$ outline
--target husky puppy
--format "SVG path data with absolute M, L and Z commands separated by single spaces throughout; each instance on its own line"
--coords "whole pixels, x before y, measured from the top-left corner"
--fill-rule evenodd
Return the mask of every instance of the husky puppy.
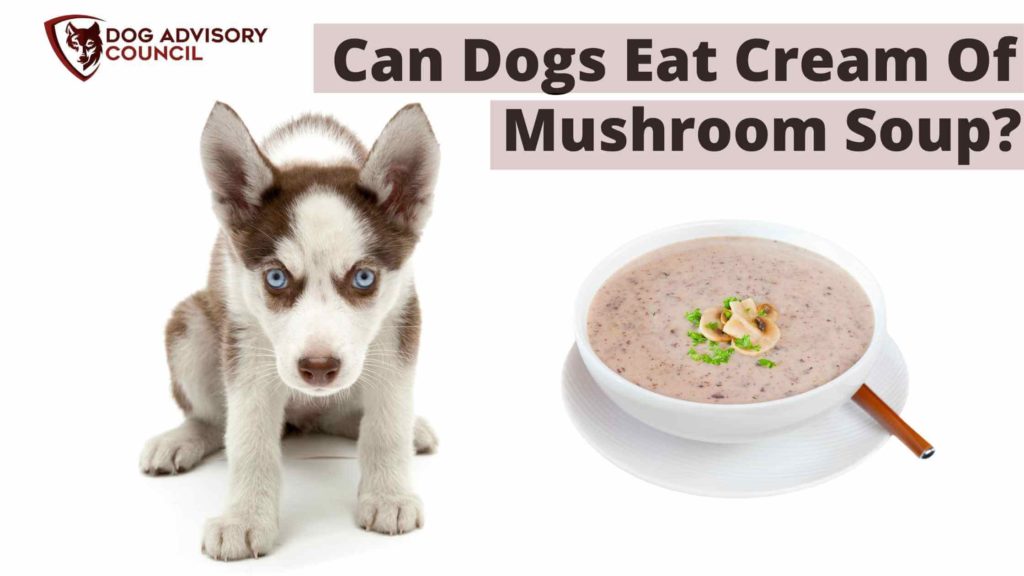
M 412 389 L 419 335 L 420 313 L 409 260 L 430 213 L 440 150 L 420 105 L 405 106 L 391 119 L 370 151 L 330 116 L 304 115 L 276 129 L 258 146 L 237 114 L 224 103 L 215 104 L 201 138 L 201 157 L 221 230 L 214 247 L 207 287 L 177 305 L 165 331 L 173 397 L 186 416 L 183 424 L 151 439 L 141 452 L 140 467 L 145 474 L 178 473 L 192 468 L 209 454 L 226 446 L 230 478 L 228 499 L 223 514 L 206 522 L 201 548 L 209 557 L 228 560 L 262 556 L 272 549 L 278 530 L 281 455 L 280 438 L 286 425 L 357 439 L 360 467 L 357 520 L 363 528 L 387 534 L 405 533 L 423 525 L 422 503 L 411 487 L 410 468 L 414 452 L 433 452 L 437 440 L 428 426 L 414 416 Z

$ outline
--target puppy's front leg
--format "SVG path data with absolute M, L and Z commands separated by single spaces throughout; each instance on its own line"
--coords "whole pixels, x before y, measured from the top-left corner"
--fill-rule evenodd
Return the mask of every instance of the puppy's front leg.
M 281 468 L 281 449 L 280 442 L 287 392 L 285 387 L 271 377 L 247 381 L 241 378 L 234 378 L 227 381 L 227 422 L 225 442 L 230 478 L 228 501 L 225 511 L 221 516 L 208 520 L 205 526 L 203 540 L 203 552 L 216 559 L 229 560 L 258 557 L 267 553 L 273 547 L 278 531 L 278 514 Z
M 382 380 L 374 378 L 372 382 L 367 382 L 363 397 L 364 411 L 359 433 L 358 446 L 361 475 L 359 489 L 358 522 L 365 529 L 392 535 L 412 531 L 423 524 L 422 502 L 412 489 L 411 468 L 415 419 L 412 396 L 413 366 L 403 365 L 395 369 L 392 377 Z

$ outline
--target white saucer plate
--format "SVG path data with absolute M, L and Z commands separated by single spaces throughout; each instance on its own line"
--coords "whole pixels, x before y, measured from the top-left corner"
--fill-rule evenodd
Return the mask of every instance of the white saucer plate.
M 752 497 L 785 493 L 819 484 L 846 472 L 883 444 L 890 436 L 852 401 L 813 419 L 800 428 L 753 443 L 743 444 L 715 444 L 683 439 L 652 428 L 626 414 L 606 396 L 589 375 L 575 345 L 567 357 L 563 371 L 563 395 L 569 415 L 582 436 L 600 453 L 619 467 L 642 479 L 669 489 L 698 495 L 724 497 Z M 868 385 L 898 413 L 907 400 L 909 385 L 907 367 L 898 348 L 887 336 L 883 352 L 867 379 Z

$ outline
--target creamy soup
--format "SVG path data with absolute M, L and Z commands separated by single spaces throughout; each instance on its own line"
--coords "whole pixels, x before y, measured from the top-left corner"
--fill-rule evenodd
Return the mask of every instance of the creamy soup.
M 851 367 L 866 352 L 874 327 L 873 311 L 867 295 L 853 277 L 828 259 L 790 244 L 758 238 L 718 237 L 681 242 L 658 249 L 634 260 L 611 276 L 595 295 L 588 314 L 588 339 L 597 356 L 608 366 L 633 383 L 663 395 L 693 401 L 724 404 L 762 402 L 806 392 L 833 379 Z M 702 341 L 701 331 L 719 327 L 719 323 L 698 324 L 695 311 L 722 308 L 724 299 L 733 297 L 770 305 L 777 337 L 762 354 L 748 340 Z M 768 314 L 749 309 L 750 319 L 763 324 Z

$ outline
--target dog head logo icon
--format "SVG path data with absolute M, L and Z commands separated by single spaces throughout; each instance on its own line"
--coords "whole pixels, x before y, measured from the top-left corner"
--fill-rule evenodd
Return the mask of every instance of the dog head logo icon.
M 73 75 L 83 81 L 90 79 L 98 69 L 103 50 L 102 29 L 100 25 L 103 19 L 82 15 L 65 15 L 46 21 L 45 26 L 50 44 L 58 58 Z

